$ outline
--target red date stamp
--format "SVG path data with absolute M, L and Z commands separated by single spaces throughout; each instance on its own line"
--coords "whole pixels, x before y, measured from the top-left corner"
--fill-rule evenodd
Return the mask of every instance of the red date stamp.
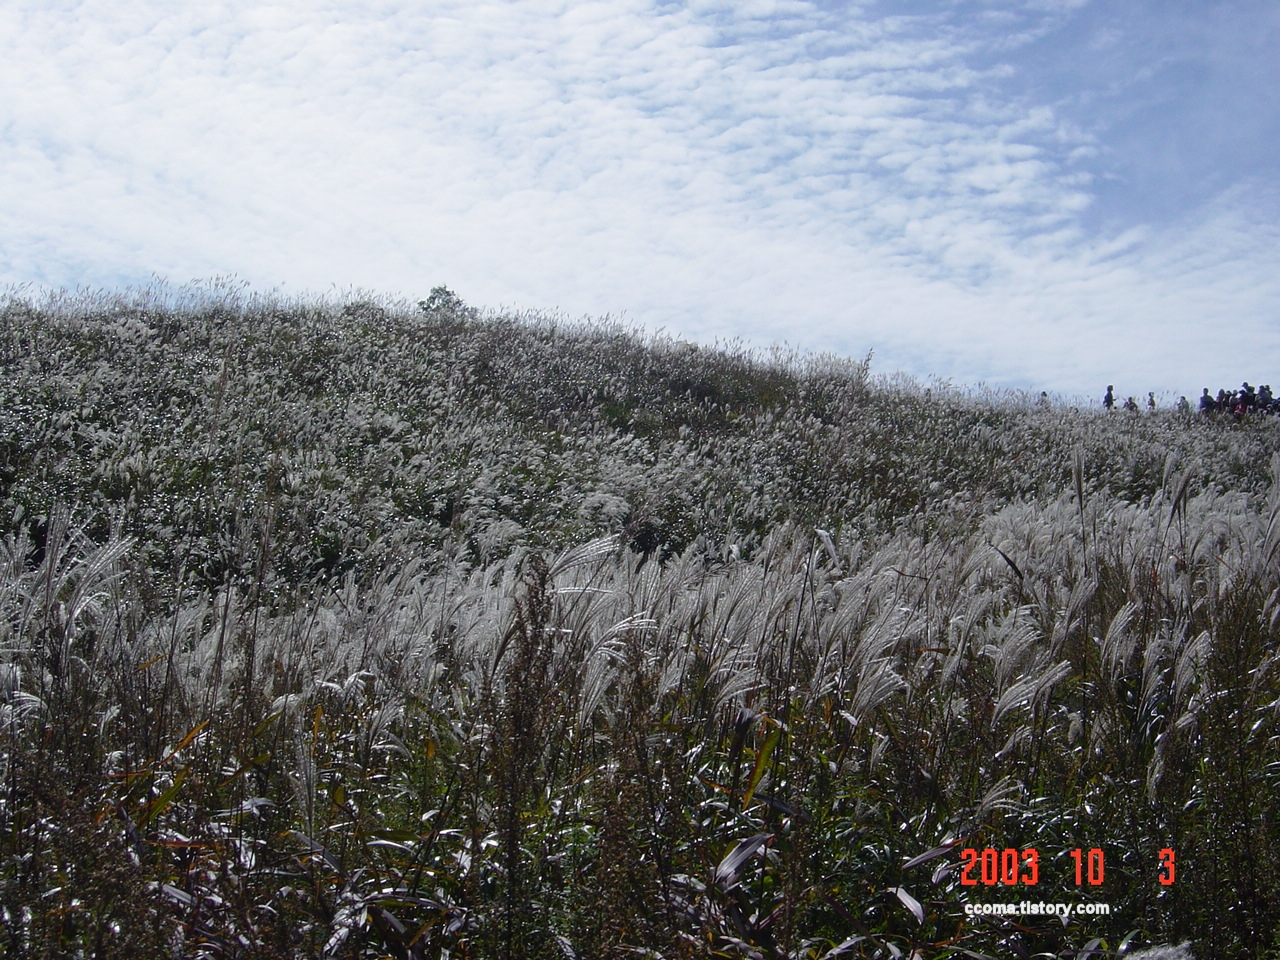
M 960 851 L 960 883 L 964 886 L 1024 885 L 1034 887 L 1040 880 L 1040 856 L 1035 848 L 1018 849 L 1014 848 L 965 848 Z M 1079 885 L 1101 886 L 1105 879 L 1105 854 L 1101 848 L 1076 848 L 1068 852 L 1074 866 L 1074 884 Z M 1174 848 L 1162 848 L 1158 856 L 1158 881 L 1167 887 L 1174 883 L 1176 873 Z

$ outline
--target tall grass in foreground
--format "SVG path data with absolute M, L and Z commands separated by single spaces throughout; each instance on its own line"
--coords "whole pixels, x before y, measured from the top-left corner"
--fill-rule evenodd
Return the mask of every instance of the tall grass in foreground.
M 1276 842 L 1276 624 L 1280 499 L 1256 511 L 1243 496 L 1184 494 L 1173 476 L 1167 494 L 1141 506 L 1063 499 L 996 511 L 971 535 L 949 539 L 903 532 L 875 543 L 831 542 L 781 528 L 748 561 L 719 562 L 689 551 L 662 564 L 600 540 L 550 560 L 532 552 L 489 565 L 398 569 L 358 589 L 352 580 L 275 615 L 236 592 L 190 596 L 167 618 L 138 622 L 126 541 L 91 544 L 58 512 L 42 545 L 11 535 L 4 551 L 4 938 L 15 957 L 168 950 L 179 956 L 606 956 L 617 955 L 794 957 L 1068 953 L 1094 939 L 1195 939 L 1213 956 L 1260 956 L 1273 942 L 1280 888 L 1265 852 Z M 1105 922 L 965 921 L 953 845 L 1037 847 L 1045 858 L 1036 898 L 1080 900 L 1063 859 L 1077 846 L 1107 851 L 1105 898 L 1120 910 Z M 1158 884 L 1157 851 L 1177 848 L 1178 883 Z

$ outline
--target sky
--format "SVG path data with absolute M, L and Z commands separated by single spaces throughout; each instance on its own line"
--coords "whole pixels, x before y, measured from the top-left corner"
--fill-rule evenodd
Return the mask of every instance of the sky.
M 31 291 L 84 287 L 118 289 L 232 276 L 256 291 L 298 295 L 382 294 L 418 300 L 443 283 L 474 307 L 620 320 L 680 338 L 873 356 L 872 372 L 1098 399 L 1109 382 L 1121 394 L 1169 396 L 1280 379 L 1280 7 L 1272 0 L 684 0 L 314 0 L 298 1 L 9 0 L 0 7 L 0 284 Z

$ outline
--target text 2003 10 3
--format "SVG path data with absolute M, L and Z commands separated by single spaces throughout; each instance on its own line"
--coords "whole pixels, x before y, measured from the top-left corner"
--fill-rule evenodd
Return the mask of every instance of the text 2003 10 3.
M 1040 856 L 1035 848 L 1018 849 L 966 848 L 961 851 L 961 885 L 968 886 L 1002 884 L 1008 886 L 1037 884 L 1040 878 Z M 1077 847 L 1069 852 L 1074 864 L 1074 881 L 1076 885 L 1102 885 L 1105 877 L 1105 856 L 1101 848 L 1082 849 Z M 1176 873 L 1174 849 L 1164 848 L 1159 851 L 1157 866 L 1160 883 L 1167 886 L 1174 883 Z

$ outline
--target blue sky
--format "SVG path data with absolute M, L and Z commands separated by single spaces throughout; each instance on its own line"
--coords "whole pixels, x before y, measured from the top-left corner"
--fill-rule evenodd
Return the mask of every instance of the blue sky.
M 1280 378 L 1280 5 L 1252 0 L 1023 0 L 916 3 L 776 0 L 404 0 L 287 3 L 10 0 L 0 10 L 0 284 L 119 287 L 235 275 L 256 290 L 293 294 L 374 291 L 417 299 L 442 282 L 476 306 L 619 317 L 687 339 L 777 342 L 859 356 L 874 350 L 873 370 L 1095 397 L 1111 382 L 1120 394 L 1179 394 Z

